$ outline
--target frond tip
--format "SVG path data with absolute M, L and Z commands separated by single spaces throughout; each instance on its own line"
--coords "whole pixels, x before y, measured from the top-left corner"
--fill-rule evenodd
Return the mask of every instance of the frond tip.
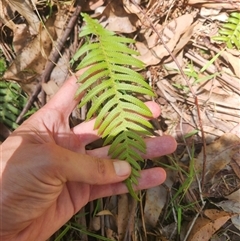
M 133 44 L 134 40 L 128 38 L 116 36 L 115 33 L 109 31 L 103 28 L 97 21 L 92 19 L 86 14 L 82 14 L 84 20 L 86 24 L 81 30 L 80 37 L 87 37 L 91 34 L 92 43 L 86 42 L 77 52 L 73 58 L 73 62 L 78 61 L 79 57 L 81 60 L 76 69 L 82 69 L 88 67 L 86 71 L 79 77 L 78 82 L 81 84 L 76 94 L 80 94 L 82 92 L 86 92 L 79 106 L 81 107 L 89 102 L 93 102 L 87 114 L 87 120 L 96 115 L 96 120 L 94 128 L 98 130 L 98 134 L 103 138 L 105 138 L 104 145 L 110 144 L 109 155 L 114 158 L 128 161 L 132 167 L 132 173 L 130 177 L 126 182 L 129 191 L 136 199 L 137 197 L 132 185 L 138 183 L 137 178 L 141 175 L 139 174 L 140 168 L 139 161 L 144 161 L 140 154 L 146 152 L 146 148 L 143 137 L 152 133 L 148 130 L 153 127 L 145 118 L 151 118 L 152 114 L 146 105 L 139 99 L 139 95 L 145 95 L 154 96 L 153 91 L 140 74 L 133 70 L 133 68 L 143 69 L 144 64 L 139 60 L 132 56 L 139 54 L 126 45 Z

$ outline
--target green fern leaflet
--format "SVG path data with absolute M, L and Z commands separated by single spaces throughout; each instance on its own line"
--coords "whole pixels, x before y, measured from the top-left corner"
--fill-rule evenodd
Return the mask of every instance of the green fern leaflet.
M 0 122 L 4 124 L 9 128 L 14 131 L 18 126 L 16 123 L 17 118 L 26 104 L 27 102 L 27 97 L 25 93 L 23 92 L 21 88 L 17 83 L 0 80 Z M 26 117 L 30 115 L 36 111 L 36 108 L 31 108 L 30 111 L 24 116 Z
M 86 37 L 87 41 L 77 52 L 73 58 L 72 63 L 76 61 L 81 57 L 83 58 L 77 68 L 78 70 L 88 67 L 86 71 L 79 77 L 78 82 L 81 84 L 76 94 L 77 95 L 84 91 L 86 93 L 79 106 L 81 107 L 91 101 L 91 107 L 87 114 L 87 120 L 95 116 L 96 120 L 94 128 L 98 130 L 98 134 L 103 138 L 105 138 L 104 145 L 110 144 L 109 155 L 114 158 L 128 161 L 132 167 L 132 172 L 130 177 L 126 180 L 126 184 L 132 196 L 138 198 L 133 189 L 133 183 L 137 186 L 140 168 L 139 161 L 144 161 L 140 154 L 146 152 L 146 147 L 142 137 L 152 134 L 149 129 L 153 128 L 146 118 L 151 118 L 152 114 L 148 108 L 137 96 L 144 95 L 154 96 L 153 91 L 140 74 L 131 69 L 135 68 L 141 69 L 145 66 L 142 62 L 132 56 L 139 54 L 126 45 L 134 43 L 132 39 L 117 36 L 112 32 L 105 29 L 95 20 L 91 18 L 86 14 L 82 14 L 84 20 L 86 24 L 82 29 L 79 37 Z M 89 36 L 94 37 L 94 42 L 89 42 Z
M 215 36 L 214 35 L 213 40 L 224 42 L 225 42 L 227 46 L 229 49 L 233 49 L 234 44 L 239 51 L 240 49 L 240 13 L 236 12 L 232 12 L 234 13 L 231 13 L 228 19 L 227 23 L 225 23 L 219 31 L 219 36 Z

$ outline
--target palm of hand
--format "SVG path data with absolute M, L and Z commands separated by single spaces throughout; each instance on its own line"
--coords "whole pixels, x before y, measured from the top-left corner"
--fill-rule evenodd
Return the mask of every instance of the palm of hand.
M 125 179 L 128 175 L 117 176 L 113 168 L 111 161 L 107 159 L 103 161 L 101 158 L 107 158 L 107 153 L 106 148 L 85 152 L 85 146 L 98 138 L 97 134 L 93 129 L 93 121 L 83 123 L 71 130 L 68 124 L 68 118 L 73 109 L 79 101 L 81 97 L 73 101 L 72 98 L 76 90 L 75 78 L 71 78 L 48 104 L 25 122 L 1 147 L 4 151 L 3 162 L 2 186 L 4 191 L 11 186 L 11 191 L 3 193 L 3 203 L 5 199 L 8 205 L 3 205 L 3 214 L 2 218 L 7 221 L 3 224 L 1 235 L 7 234 L 10 240 L 45 240 L 68 220 L 90 200 L 100 197 L 126 192 L 126 187 L 120 182 Z M 165 173 L 159 168 L 143 172 L 139 188 L 145 188 L 159 184 L 165 179 Z M 169 146 L 160 150 L 158 146 L 161 140 L 149 143 L 150 152 L 154 152 L 153 156 L 170 153 L 175 149 L 175 144 L 173 140 L 166 136 Z M 144 184 L 144 180 L 148 177 L 148 182 Z M 5 159 L 8 163 L 3 163 Z
M 76 137 L 69 127 L 64 126 L 64 122 L 58 121 L 62 119 L 61 113 L 52 110 L 50 116 L 48 111 L 42 110 L 40 115 L 32 118 L 24 124 L 4 145 L 8 144 L 7 142 L 13 142 L 9 149 L 14 149 L 18 140 L 22 135 L 22 142 L 10 159 L 13 160 L 12 165 L 16 165 L 15 169 L 10 171 L 14 173 L 3 173 L 3 188 L 8 185 L 10 181 L 14 187 L 14 199 L 11 199 L 11 206 L 17 209 L 21 214 L 20 218 L 15 219 L 15 209 L 12 209 L 12 216 L 8 211 L 8 217 L 13 217 L 9 220 L 9 224 L 5 223 L 9 228 L 13 225 L 20 230 L 24 230 L 17 239 L 20 240 L 43 240 L 48 237 L 41 237 L 41 231 L 51 229 L 56 230 L 72 216 L 77 211 L 88 202 L 90 195 L 90 185 L 78 182 L 67 182 L 61 178 L 61 174 L 58 175 L 57 165 L 53 163 L 52 157 L 56 158 L 58 153 L 54 154 L 52 153 L 62 151 L 55 143 L 74 151 L 78 148 L 80 153 L 85 153 L 85 146 L 79 141 L 80 137 Z M 40 117 L 40 116 L 51 118 L 52 126 Z M 20 183 L 18 178 L 15 180 L 15 175 L 22 179 Z M 28 167 L 32 169 L 23 173 Z M 54 130 L 62 130 L 54 134 Z M 26 236 L 30 232 L 31 238 Z M 50 157 L 47 152 L 52 152 Z M 22 160 L 18 157 L 24 156 Z M 50 235 L 53 232 L 49 230 Z M 55 119 L 58 123 L 54 123 Z M 24 151 L 25 155 L 21 155 Z M 26 162 L 25 158 L 29 158 Z M 24 189 L 28 186 L 28 190 Z M 27 125 L 31 123 L 31 126 Z M 38 129 L 35 129 L 36 125 Z

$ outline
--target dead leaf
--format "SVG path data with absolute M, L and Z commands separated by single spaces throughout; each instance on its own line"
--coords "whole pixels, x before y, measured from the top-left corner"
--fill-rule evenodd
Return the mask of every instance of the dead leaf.
M 231 166 L 237 177 L 240 179 L 240 150 L 239 148 L 238 152 L 237 152 L 233 155 L 232 160 L 230 163 Z M 240 199 L 240 196 L 239 197 Z
M 119 195 L 118 202 L 118 209 L 117 222 L 117 226 L 119 238 L 120 241 L 124 239 L 128 223 L 129 213 L 129 205 L 128 198 L 127 194 L 121 194 L 123 195 Z
M 70 54 L 68 49 L 65 49 L 61 57 L 56 64 L 56 65 L 52 72 L 51 71 L 50 79 L 54 80 L 57 85 L 57 86 L 61 87 L 67 78 L 69 74 L 70 64 L 69 65 Z
M 224 197 L 230 200 L 236 201 L 240 201 L 240 189 L 238 189 L 238 190 L 234 192 L 227 196 Z
M 0 1 L 0 22 L 1 22 L 6 26 L 12 30 L 14 31 L 15 27 L 15 24 L 11 18 L 13 18 L 13 14 L 12 11 L 9 6 L 5 0 L 1 0 L 3 1 Z
M 192 24 L 180 38 L 178 42 L 177 43 L 176 47 L 175 47 L 173 52 L 173 56 L 176 56 L 184 47 L 189 41 L 194 33 L 196 32 L 202 27 L 203 23 L 199 21 L 200 22 L 196 21 L 196 22 Z M 166 63 L 170 61 L 172 61 L 172 57 L 170 55 L 169 58 L 164 61 Z
M 54 23 L 54 28 L 57 38 L 57 39 L 61 39 L 60 38 L 63 34 L 64 33 L 67 22 L 69 20 L 69 16 L 68 15 L 69 9 L 67 9 L 63 7 L 61 9 L 59 6 L 58 10 L 58 14 L 56 16 Z
M 200 11 L 200 16 L 204 17 L 204 18 L 208 17 L 211 18 L 211 16 L 215 16 L 219 14 L 220 12 L 220 10 L 219 9 L 209 8 L 202 7 Z
M 219 206 L 225 211 L 229 213 L 237 214 L 240 215 L 240 201 L 239 199 L 237 200 L 227 200 L 217 203 L 218 207 Z
M 208 209 L 204 210 L 204 215 L 208 218 L 213 221 L 217 219 L 227 215 L 228 217 L 229 215 L 229 213 L 217 210 L 218 209 Z
M 31 28 L 30 29 L 31 34 L 34 35 L 38 34 L 40 23 L 40 21 L 35 13 L 33 8 L 28 0 L 8 0 L 8 2 L 12 9 L 13 9 L 18 12 L 26 19 L 28 23 Z
M 161 231 L 162 235 L 161 234 L 161 239 L 157 239 L 157 240 L 162 241 L 168 241 L 177 240 L 177 223 L 173 222 L 163 227 Z M 184 227 L 181 227 L 181 231 L 182 229 Z M 182 240 L 181 238 L 180 240 Z M 165 238 L 166 237 L 168 238 Z
M 106 236 L 106 237 L 112 241 L 116 241 L 120 240 L 118 239 L 118 235 L 116 234 L 117 233 L 112 230 L 108 228 L 105 228 Z
M 240 231 L 240 214 L 236 215 L 233 215 L 231 218 L 231 220 L 234 226 Z
M 146 199 L 144 209 L 144 220 L 146 224 L 152 226 L 150 227 L 155 227 L 157 223 L 159 217 L 162 211 L 162 210 L 166 204 L 167 199 L 168 191 L 166 188 L 161 185 L 148 189 L 146 192 Z M 177 175 L 168 169 L 166 169 L 167 175 L 167 177 L 165 181 L 165 185 L 170 189 L 172 188 L 174 176 Z
M 210 209 L 205 211 L 205 213 L 211 218 L 200 217 L 197 219 L 193 227 L 187 240 L 188 241 L 208 241 L 216 231 L 220 228 L 230 219 L 230 215 L 227 212 L 223 211 L 219 211 L 214 209 Z
M 90 224 L 91 230 L 97 231 L 101 229 L 101 221 L 100 216 L 94 216 L 92 219 Z
M 102 18 L 103 16 L 105 20 L 100 23 L 107 29 L 115 32 L 124 33 L 131 33 L 135 31 L 136 31 L 136 24 L 137 20 L 138 20 L 136 15 L 127 13 L 124 9 L 121 1 L 111 1 L 111 4 L 108 4 L 104 10 L 101 16 Z
M 141 20 L 141 17 L 140 16 L 142 16 L 142 15 L 140 10 L 139 9 L 135 4 L 128 0 L 123 0 L 123 6 L 127 13 L 133 13 L 139 15 L 137 14 L 141 14 L 141 15 L 139 16 L 138 16 Z
M 218 139 L 206 147 L 206 168 L 205 181 L 207 182 L 209 181 L 220 171 L 228 164 L 229 164 L 233 155 L 237 152 L 239 147 L 240 147 L 240 137 L 239 139 L 236 135 L 229 133 L 227 133 L 223 135 Z M 203 159 L 203 152 L 201 152 L 197 158 L 195 162 L 195 166 L 196 172 L 200 172 L 202 171 Z
M 233 216 L 232 214 L 231 220 L 234 226 L 239 230 L 240 230 L 240 196 L 238 196 L 238 200 L 229 200 L 223 201 L 219 203 L 216 204 L 221 207 L 223 210 L 234 214 Z
M 221 12 L 221 10 L 219 9 L 215 9 L 202 7 L 200 11 L 200 16 L 204 17 L 205 18 L 211 19 L 213 21 L 217 20 L 221 22 L 227 22 L 229 16 L 228 15 L 226 12 Z
M 146 224 L 152 226 L 150 227 L 155 227 L 157 223 L 159 217 L 165 205 L 167 198 L 167 189 L 162 186 L 156 186 L 158 187 L 154 187 L 147 190 L 146 195 L 146 203 L 144 209 L 144 219 Z
M 54 18 L 49 18 L 42 30 L 27 46 L 23 48 L 21 52 L 19 53 L 14 61 L 5 73 L 3 77 L 4 79 L 17 81 L 23 84 L 32 81 L 33 78 L 39 74 L 44 70 L 45 64 L 52 48 L 52 38 L 54 38 L 55 33 L 53 25 Z
M 112 212 L 109 211 L 111 210 L 101 210 L 103 211 L 99 211 L 96 215 L 96 216 L 100 216 L 109 215 L 113 216 Z
M 222 56 L 232 67 L 236 76 L 240 78 L 240 58 L 237 56 L 232 55 L 230 52 L 224 51 L 223 51 L 221 55 L 222 55 Z
M 112 215 L 105 215 L 104 218 L 104 226 L 106 234 L 106 237 L 110 238 L 114 237 L 111 235 L 117 235 L 117 223 L 118 215 L 117 217 L 118 207 L 118 200 L 119 196 L 111 196 L 111 197 L 107 199 L 105 204 L 104 206 L 105 210 L 109 210 L 110 211 Z M 114 238 L 113 240 L 115 240 Z
M 26 24 L 17 24 L 19 25 L 15 25 L 13 31 L 14 36 L 13 39 L 13 46 L 15 53 L 19 53 L 29 42 L 31 40 L 31 36 L 28 30 L 28 28 Z
M 240 9 L 240 5 L 239 0 L 232 0 L 228 2 L 223 1 L 219 0 L 220 1 L 214 0 L 189 0 L 188 3 L 190 5 L 200 5 L 208 8 L 223 9 L 234 9 L 232 10 Z
M 180 17 L 175 19 L 166 25 L 163 29 L 161 35 L 166 45 L 171 52 L 174 50 L 180 38 L 188 29 L 191 25 L 193 21 L 193 15 L 191 14 L 181 15 Z M 153 33 L 150 40 L 146 38 L 147 44 L 146 42 L 145 47 L 143 47 L 141 42 L 136 42 L 136 46 L 141 55 L 138 59 L 142 60 L 147 66 L 152 65 L 158 64 L 164 57 L 169 56 L 169 51 L 165 48 L 163 44 L 159 44 L 159 39 L 157 33 Z M 150 48 L 149 45 L 148 40 L 150 43 Z
M 89 11 L 93 11 L 95 10 L 104 4 L 104 0 L 92 0 L 88 1 L 82 1 L 82 11 L 86 11 L 85 12 Z
M 45 92 L 49 97 L 50 99 L 59 89 L 59 88 L 55 82 L 51 79 L 51 81 L 50 79 L 47 83 L 43 83 L 42 86 L 42 87 Z

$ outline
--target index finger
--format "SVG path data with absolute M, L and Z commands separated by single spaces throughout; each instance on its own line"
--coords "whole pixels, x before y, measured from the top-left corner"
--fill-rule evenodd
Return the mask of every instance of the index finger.
M 85 70 L 81 70 L 76 73 L 76 75 L 73 75 L 67 79 L 63 85 L 59 90 L 53 97 L 45 106 L 45 108 L 48 108 L 60 111 L 60 112 L 65 114 L 65 115 L 69 116 L 73 110 L 77 105 L 83 97 L 84 93 L 82 93 L 76 97 L 75 96 L 77 90 L 79 86 L 77 82 L 77 76 L 80 76 L 83 72 Z

